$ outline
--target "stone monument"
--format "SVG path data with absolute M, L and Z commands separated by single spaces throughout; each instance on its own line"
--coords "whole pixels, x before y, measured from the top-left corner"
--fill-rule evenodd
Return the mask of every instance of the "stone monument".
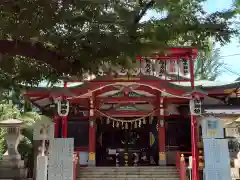
M 50 119 L 45 116 L 41 116 L 41 120 L 38 121 L 34 124 L 33 129 L 34 130 L 33 137 L 34 141 L 37 142 L 38 146 L 37 152 L 35 152 L 36 157 L 34 167 L 35 165 L 34 175 L 34 179 L 37 180 L 47 180 L 47 173 L 48 159 L 49 141 L 53 139 L 54 137 L 54 124 Z
M 24 160 L 21 160 L 21 156 L 18 151 L 18 146 L 20 141 L 22 137 L 21 133 L 21 129 L 24 125 L 22 121 L 15 119 L 7 119 L 9 120 L 0 121 L 0 128 L 6 129 L 6 133 L 5 138 L 7 146 L 7 151 L 4 153 L 3 158 L 0 162 L 0 180 L 2 179 L 6 180 L 7 178 L 8 180 L 15 179 L 19 179 L 19 180 L 27 178 L 27 168 L 25 168 L 24 164 Z

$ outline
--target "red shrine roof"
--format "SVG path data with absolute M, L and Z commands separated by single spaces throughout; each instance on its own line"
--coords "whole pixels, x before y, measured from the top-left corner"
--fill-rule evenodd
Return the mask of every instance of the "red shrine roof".
M 38 107 L 43 108 L 49 106 L 52 102 L 52 97 L 55 96 L 66 95 L 72 100 L 81 98 L 81 103 L 85 104 L 89 103 L 87 98 L 91 95 L 92 92 L 98 92 L 97 96 L 101 97 L 105 97 L 110 96 L 120 91 L 122 85 L 126 84 L 126 82 L 117 84 L 108 82 L 108 83 L 89 81 L 90 82 L 78 83 L 69 83 L 67 90 L 63 88 L 63 84 L 59 84 L 52 88 L 42 87 L 27 88 L 27 92 L 23 95 L 31 102 Z M 207 92 L 209 96 L 215 97 L 218 96 L 227 96 L 237 90 L 240 85 L 240 81 L 237 81 L 229 83 L 225 83 L 209 81 L 203 80 L 205 81 L 195 81 L 195 89 Z M 171 98 L 177 97 L 181 99 L 181 95 L 182 96 L 187 93 L 192 91 L 191 87 L 189 82 L 160 82 L 162 83 L 157 85 L 167 92 L 164 96 Z M 142 85 L 136 85 L 139 83 L 131 83 L 135 86 L 138 86 L 133 91 L 148 97 L 153 97 L 155 96 L 153 92 L 154 90 L 149 87 L 146 87 Z M 154 77 L 147 77 L 148 80 L 155 79 Z M 149 84 L 156 84 L 156 82 L 152 82 L 154 83 Z M 107 84 L 112 84 L 108 87 Z
M 139 56 L 135 59 L 149 59 L 158 60 L 151 62 L 155 70 L 151 72 L 151 75 L 138 72 L 136 75 L 126 73 L 116 77 L 112 75 L 110 76 L 105 73 L 105 75 L 97 75 L 94 79 L 81 82 L 77 82 L 73 80 L 68 82 L 67 88 L 63 88 L 63 83 L 50 88 L 46 87 L 29 87 L 24 95 L 31 103 L 42 109 L 48 108 L 53 102 L 53 97 L 58 97 L 63 95 L 73 102 L 76 99 L 83 104 L 89 104 L 89 97 L 93 93 L 99 98 L 109 97 L 123 90 L 130 92 L 131 91 L 135 93 L 143 95 L 136 100 L 136 102 L 141 101 L 148 101 L 143 98 L 155 97 L 157 93 L 155 92 L 161 92 L 161 95 L 167 97 L 167 99 L 175 98 L 187 100 L 186 94 L 192 92 L 191 82 L 190 76 L 183 73 L 183 75 L 179 65 L 177 72 L 173 73 L 165 70 L 160 76 L 159 71 L 155 66 L 159 59 L 168 62 L 178 60 L 178 65 L 185 60 L 195 59 L 197 56 L 197 49 L 183 47 L 181 48 L 170 48 L 163 53 L 159 52 L 153 53 L 152 57 L 145 57 Z M 240 81 L 229 83 L 221 83 L 209 81 L 195 81 L 195 90 L 207 92 L 209 96 L 226 96 L 237 90 L 240 84 Z M 136 67 L 142 70 L 142 65 Z M 110 70 L 115 68 L 110 65 Z

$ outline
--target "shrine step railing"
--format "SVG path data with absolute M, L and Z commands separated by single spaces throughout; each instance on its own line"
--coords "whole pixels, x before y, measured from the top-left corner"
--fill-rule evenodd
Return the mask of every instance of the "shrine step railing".
M 177 153 L 176 151 L 176 168 L 178 169 L 180 177 L 180 180 L 192 180 L 192 152 L 182 152 L 178 151 Z M 203 180 L 203 164 L 200 160 L 199 165 L 199 176 L 200 180 Z M 198 158 L 201 159 L 201 157 Z

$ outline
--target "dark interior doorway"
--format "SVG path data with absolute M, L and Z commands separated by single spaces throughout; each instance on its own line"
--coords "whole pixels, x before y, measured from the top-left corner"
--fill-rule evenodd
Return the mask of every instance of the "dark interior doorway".
M 177 151 L 184 152 L 190 152 L 191 150 L 191 123 L 190 118 L 178 117 L 172 117 L 170 116 L 166 118 L 165 128 L 166 136 L 166 149 L 167 161 L 167 165 L 175 165 L 176 161 L 176 153 Z
M 150 131 L 152 124 L 147 123 L 140 126 L 142 127 L 132 128 L 127 128 L 127 129 L 120 127 L 112 127 L 112 124 L 103 124 L 98 121 L 97 130 L 97 147 L 96 154 L 97 166 L 133 166 L 150 165 L 152 151 L 150 145 Z

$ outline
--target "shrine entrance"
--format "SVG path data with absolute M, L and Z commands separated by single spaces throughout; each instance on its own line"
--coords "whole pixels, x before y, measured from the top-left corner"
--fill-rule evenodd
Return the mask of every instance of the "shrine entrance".
M 152 133 L 152 126 L 156 126 L 150 123 L 142 124 L 141 127 L 134 128 L 112 127 L 112 124 L 101 124 L 99 123 L 97 127 L 97 139 L 96 162 L 97 166 L 142 166 L 157 165 L 158 159 L 157 154 L 158 156 L 157 147 L 156 145 L 155 147 L 153 141 L 155 141 L 154 133 Z

